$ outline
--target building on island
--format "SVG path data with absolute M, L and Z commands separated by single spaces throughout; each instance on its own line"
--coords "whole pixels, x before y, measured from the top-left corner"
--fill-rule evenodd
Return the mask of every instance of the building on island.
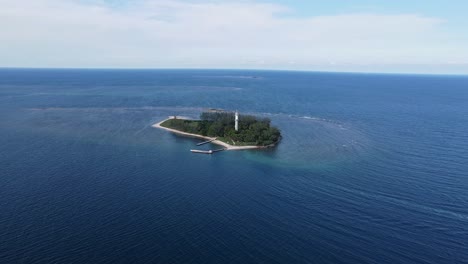
M 238 121 L 239 117 L 238 112 L 236 109 L 235 116 L 235 131 L 238 131 Z
M 233 112 L 231 111 L 227 111 L 223 109 L 214 108 L 210 108 L 205 111 L 207 113 L 213 113 L 228 114 L 232 114 Z M 239 112 L 236 110 L 234 113 L 235 121 L 235 131 L 238 131 L 239 129 Z

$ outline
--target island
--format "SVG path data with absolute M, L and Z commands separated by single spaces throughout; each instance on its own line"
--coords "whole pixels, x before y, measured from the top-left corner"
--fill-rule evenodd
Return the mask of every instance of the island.
M 190 119 L 185 117 L 176 116 L 172 116 L 152 126 L 163 129 L 182 135 L 192 137 L 206 139 L 205 143 L 211 143 L 221 145 L 224 150 L 237 150 L 267 148 L 274 147 L 281 139 L 281 133 L 279 129 L 271 125 L 271 120 L 267 118 L 260 118 L 250 115 L 239 115 L 238 112 L 229 112 L 222 110 L 213 109 L 201 113 L 199 120 Z M 206 152 L 211 154 L 212 152 Z

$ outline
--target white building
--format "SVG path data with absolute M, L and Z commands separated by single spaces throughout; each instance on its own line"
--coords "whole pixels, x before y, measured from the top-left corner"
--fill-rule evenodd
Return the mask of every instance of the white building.
M 235 116 L 235 131 L 238 131 L 238 121 L 239 117 L 238 112 L 236 109 Z

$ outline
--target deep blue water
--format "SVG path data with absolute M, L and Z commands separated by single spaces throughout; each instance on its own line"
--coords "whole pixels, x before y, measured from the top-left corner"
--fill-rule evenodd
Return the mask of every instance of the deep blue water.
M 349 74 L 259 71 L 164 70 L 54 70 L 2 69 L 0 75 L 0 263 L 380 263 L 468 263 L 468 77 L 449 76 Z M 172 114 L 195 117 L 207 107 L 222 108 L 269 117 L 282 131 L 284 139 L 276 149 L 263 151 L 223 152 L 212 156 L 191 154 L 188 150 L 199 141 L 176 136 L 150 126 Z

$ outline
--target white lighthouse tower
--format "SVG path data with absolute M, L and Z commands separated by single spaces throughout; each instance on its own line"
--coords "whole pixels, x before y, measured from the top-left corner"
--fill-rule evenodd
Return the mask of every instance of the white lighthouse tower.
M 238 131 L 238 121 L 239 117 L 238 112 L 236 109 L 235 116 L 235 131 Z

